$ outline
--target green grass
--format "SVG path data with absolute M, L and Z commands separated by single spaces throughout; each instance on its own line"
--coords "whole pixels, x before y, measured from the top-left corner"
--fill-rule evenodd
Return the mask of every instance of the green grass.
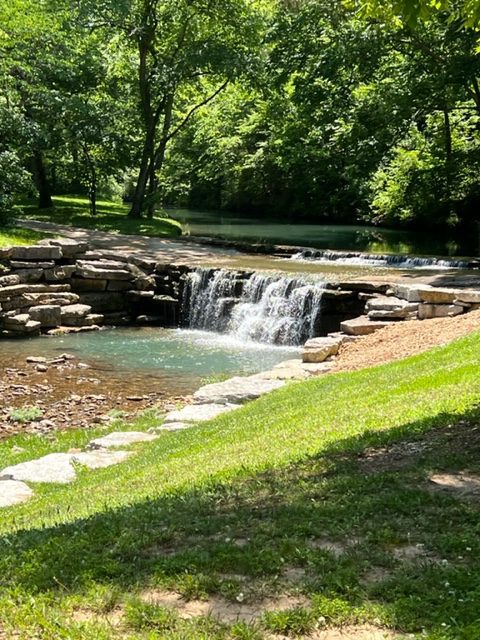
M 53 198 L 54 204 L 54 209 L 38 209 L 35 204 L 29 203 L 23 204 L 20 208 L 20 217 L 90 229 L 95 229 L 126 234 L 136 234 L 156 237 L 181 236 L 181 224 L 174 220 L 164 217 L 157 217 L 150 219 L 135 220 L 127 217 L 129 206 L 120 203 L 101 200 L 97 202 L 97 216 L 92 216 L 89 209 L 89 203 L 87 198 L 71 196 L 58 196 Z
M 49 235 L 31 230 L 18 227 L 7 227 L 9 228 L 2 227 L 0 230 L 0 247 L 3 247 L 13 245 L 26 245 L 33 244 Z
M 328 625 L 371 623 L 430 640 L 477 640 L 480 636 L 480 501 L 431 491 L 428 474 L 464 470 L 480 474 L 480 375 L 480 335 L 476 334 L 446 347 L 404 361 L 353 373 L 344 373 L 290 385 L 235 412 L 188 431 L 162 434 L 156 442 L 138 447 L 140 453 L 118 467 L 82 473 L 71 486 L 39 486 L 31 502 L 0 512 L 0 627 L 18 632 L 20 637 L 57 638 L 168 638 L 172 640 L 259 640 L 274 632 L 295 637 Z M 251 603 L 286 593 L 305 599 L 288 610 L 268 612 L 254 623 L 221 623 L 207 616 L 186 620 L 161 603 L 147 602 L 141 594 L 150 589 L 175 591 L 187 598 L 222 598 L 227 601 Z M 85 431 L 56 434 L 53 442 L 34 436 L 13 437 L 0 443 L 0 467 L 37 455 L 84 445 L 91 435 Z M 421 544 L 427 557 L 416 561 L 402 561 L 392 551 Z M 145 429 L 158 423 L 158 416 L 148 413 L 128 427 Z M 112 624 L 110 617 L 121 612 L 119 625 Z M 341 553 L 328 549 L 333 543 Z

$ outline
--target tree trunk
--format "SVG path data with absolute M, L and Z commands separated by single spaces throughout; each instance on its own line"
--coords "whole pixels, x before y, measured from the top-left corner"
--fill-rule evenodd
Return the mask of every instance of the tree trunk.
M 138 177 L 137 180 L 131 208 L 128 216 L 132 218 L 138 219 L 142 217 L 144 203 L 150 171 L 151 158 L 153 147 L 153 139 L 149 132 L 146 137 L 144 144 Z
M 33 156 L 34 180 L 39 193 L 38 207 L 41 209 L 52 208 L 53 204 L 50 187 L 48 182 L 46 170 L 43 159 L 42 153 L 39 151 L 35 151 Z

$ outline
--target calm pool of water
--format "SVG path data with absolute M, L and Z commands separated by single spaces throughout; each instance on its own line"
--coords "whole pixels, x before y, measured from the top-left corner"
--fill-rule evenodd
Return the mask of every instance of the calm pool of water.
M 190 393 L 198 387 L 204 379 L 212 375 L 225 374 L 231 375 L 255 373 L 269 368 L 286 359 L 298 357 L 299 349 L 291 347 L 283 347 L 238 341 L 228 336 L 204 331 L 182 330 L 170 330 L 158 328 L 118 328 L 93 332 L 74 334 L 51 338 L 37 338 L 30 340 L 5 340 L 0 343 L 0 359 L 2 366 L 25 364 L 25 358 L 30 355 L 52 357 L 64 352 L 76 355 L 78 359 L 90 364 L 93 370 L 85 375 L 95 375 L 94 369 L 102 370 L 102 384 L 108 384 L 108 370 L 114 372 L 117 385 L 119 375 L 123 377 L 125 385 L 129 385 L 129 374 L 135 377 L 137 392 L 140 378 L 144 378 L 149 389 L 156 380 L 161 387 L 174 395 Z
M 478 254 L 479 238 L 473 236 L 456 241 L 440 236 L 436 233 L 402 231 L 379 227 L 355 225 L 350 226 L 269 222 L 225 212 L 206 212 L 177 209 L 171 209 L 168 214 L 181 222 L 187 234 L 202 236 L 215 236 L 235 240 L 255 241 L 312 247 L 322 249 L 357 251 L 372 253 L 384 253 L 447 256 L 473 256 Z

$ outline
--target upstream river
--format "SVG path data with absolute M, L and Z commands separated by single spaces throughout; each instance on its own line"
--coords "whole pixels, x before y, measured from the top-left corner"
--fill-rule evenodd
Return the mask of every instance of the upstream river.
M 431 255 L 440 256 L 474 256 L 479 254 L 480 235 L 472 234 L 455 239 L 443 236 L 438 233 L 397 230 L 365 225 L 304 224 L 300 222 L 288 223 L 280 223 L 276 221 L 260 220 L 230 212 L 209 212 L 180 209 L 168 209 L 169 215 L 182 223 L 184 234 L 195 236 L 209 236 L 237 240 L 311 247 L 321 249 L 375 253 L 406 254 L 421 256 Z

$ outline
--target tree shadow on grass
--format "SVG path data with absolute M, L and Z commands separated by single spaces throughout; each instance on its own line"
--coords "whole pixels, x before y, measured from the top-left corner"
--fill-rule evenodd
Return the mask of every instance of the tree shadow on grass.
M 246 476 L 246 471 L 230 482 L 212 482 L 206 486 L 122 508 L 53 528 L 36 529 L 0 538 L 0 586 L 21 589 L 30 593 L 81 594 L 93 584 L 116 586 L 124 592 L 153 588 L 171 589 L 189 596 L 236 593 L 240 588 L 255 599 L 261 590 L 280 593 L 293 586 L 310 598 L 321 596 L 334 602 L 341 601 L 353 617 L 367 604 L 377 606 L 380 619 L 406 631 L 437 629 L 443 632 L 452 625 L 458 635 L 444 636 L 473 638 L 479 630 L 477 604 L 480 591 L 480 501 L 474 496 L 435 490 L 428 477 L 433 472 L 480 471 L 480 409 L 461 416 L 442 414 L 431 420 L 409 424 L 386 432 L 369 433 L 343 440 L 319 454 L 284 467 Z

